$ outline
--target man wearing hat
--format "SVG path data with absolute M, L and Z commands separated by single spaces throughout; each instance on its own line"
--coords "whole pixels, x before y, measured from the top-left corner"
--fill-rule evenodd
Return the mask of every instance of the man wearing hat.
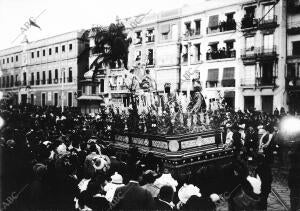
M 115 192 L 115 190 L 119 187 L 120 187 L 124 186 L 123 181 L 123 177 L 119 174 L 117 173 L 119 172 L 115 172 L 115 174 L 111 176 L 111 182 L 110 182 L 104 187 L 104 191 L 106 191 L 106 195 L 105 198 L 110 202 L 112 202 Z
M 148 170 L 144 172 L 143 179 L 146 184 L 141 187 L 144 188 L 144 189 L 149 191 L 154 198 L 157 197 L 158 194 L 160 189 L 159 188 L 159 187 L 153 184 L 158 177 L 158 174 L 152 170 Z

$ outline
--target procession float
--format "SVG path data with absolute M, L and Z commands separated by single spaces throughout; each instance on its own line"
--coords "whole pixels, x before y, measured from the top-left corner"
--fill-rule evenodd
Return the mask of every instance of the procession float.
M 140 153 L 145 154 L 151 153 L 156 157 L 160 159 L 164 167 L 168 168 L 174 173 L 188 173 L 202 165 L 205 165 L 210 162 L 221 162 L 232 158 L 233 152 L 232 148 L 225 148 L 223 145 L 223 135 L 220 129 L 221 119 L 217 112 L 215 112 L 206 107 L 205 101 L 202 95 L 200 81 L 196 79 L 193 80 L 194 92 L 190 100 L 182 93 L 174 93 L 170 92 L 170 84 L 165 84 L 165 93 L 159 94 L 156 90 L 156 82 L 151 76 L 147 68 L 143 77 L 139 78 L 134 74 L 134 70 L 128 71 L 124 74 L 124 82 L 130 91 L 131 105 L 127 110 L 117 111 L 118 118 L 112 126 L 113 130 L 112 134 L 113 146 L 120 153 L 126 154 L 130 148 L 137 148 Z

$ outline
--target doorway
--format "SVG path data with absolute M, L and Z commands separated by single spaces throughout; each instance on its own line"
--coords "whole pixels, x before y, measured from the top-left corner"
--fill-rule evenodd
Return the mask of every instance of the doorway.
M 262 96 L 262 111 L 266 112 L 267 113 L 271 113 L 269 114 L 273 113 L 273 96 Z
M 252 110 L 254 109 L 255 101 L 255 97 L 253 96 L 244 96 L 244 108 L 245 112 L 247 110 Z

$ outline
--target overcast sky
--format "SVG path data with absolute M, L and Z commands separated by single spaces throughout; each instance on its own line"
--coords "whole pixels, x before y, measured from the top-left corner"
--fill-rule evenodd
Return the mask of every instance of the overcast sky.
M 47 10 L 38 18 L 37 22 L 43 30 L 33 27 L 28 31 L 28 40 L 32 41 L 78 29 L 88 29 L 94 24 L 106 25 L 114 21 L 115 21 L 117 15 L 122 18 L 139 14 L 144 12 L 148 12 L 150 9 L 154 12 L 181 7 L 183 4 L 193 4 L 200 0 L 197 0 L 122 0 L 42 0 L 0 0 L 0 25 L 1 29 L 0 38 L 0 49 L 11 47 L 20 44 L 21 38 L 12 43 L 15 38 L 20 34 L 20 29 L 29 18 L 30 17 L 35 17 L 45 9 Z

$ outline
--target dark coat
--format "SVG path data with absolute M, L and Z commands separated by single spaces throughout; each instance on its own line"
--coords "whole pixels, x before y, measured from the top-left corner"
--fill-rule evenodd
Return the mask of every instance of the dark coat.
M 111 209 L 114 210 L 146 210 L 153 209 L 154 203 L 153 197 L 152 196 L 150 192 L 142 188 L 138 183 L 134 182 L 129 182 L 126 186 L 120 187 L 116 189 L 114 197 L 111 203 Z
M 155 198 L 154 203 L 154 210 L 173 210 L 173 209 L 170 205 L 165 202 L 162 201 L 157 198 Z

